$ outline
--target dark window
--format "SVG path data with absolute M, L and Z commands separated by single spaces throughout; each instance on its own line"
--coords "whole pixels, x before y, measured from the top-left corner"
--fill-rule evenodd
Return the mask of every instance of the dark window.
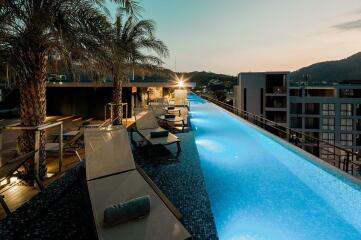
M 359 135 L 356 135 L 356 146 L 361 146 L 361 134 L 357 134 Z
M 340 97 L 343 98 L 361 98 L 361 89 L 340 89 Z
M 262 115 L 264 111 L 264 92 L 263 88 L 261 88 L 260 93 L 260 103 L 261 111 L 260 111 Z
M 305 106 L 305 114 L 319 115 L 320 113 L 320 107 L 319 103 L 306 103 Z
M 357 131 L 361 131 L 361 120 L 357 120 L 356 123 L 356 129 Z
M 290 108 L 290 113 L 293 114 L 302 114 L 302 103 L 291 103 Z
M 302 128 L 302 118 L 300 117 L 291 117 L 290 120 L 290 127 L 293 128 Z
M 361 116 L 361 104 L 357 104 L 355 105 L 356 109 L 356 116 Z
M 290 89 L 290 96 L 293 96 L 302 97 L 302 89 Z
M 308 129 L 319 129 L 320 127 L 320 125 L 319 118 L 311 118 L 307 117 L 309 118 L 305 118 L 305 128 Z
M 244 101 L 244 111 L 247 111 L 247 90 L 248 89 L 244 88 L 244 95 L 243 93 Z

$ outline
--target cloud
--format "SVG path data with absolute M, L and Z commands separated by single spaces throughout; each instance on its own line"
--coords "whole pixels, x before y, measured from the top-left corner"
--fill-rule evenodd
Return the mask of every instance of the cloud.
M 345 22 L 334 26 L 332 27 L 337 28 L 343 30 L 344 30 L 361 29 L 361 19 L 359 19 L 357 20 Z

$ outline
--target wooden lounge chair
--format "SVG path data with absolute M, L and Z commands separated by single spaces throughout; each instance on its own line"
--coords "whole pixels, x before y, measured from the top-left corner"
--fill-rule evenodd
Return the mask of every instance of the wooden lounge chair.
M 180 142 L 179 138 L 175 135 L 169 132 L 168 136 L 164 137 L 153 138 L 151 137 L 151 133 L 157 131 L 164 131 L 164 129 L 160 127 L 154 115 L 151 111 L 147 111 L 147 112 L 141 115 L 137 115 L 135 121 L 136 130 L 149 144 L 154 145 L 164 145 L 177 144 L 177 157 L 181 151 Z M 131 138 L 133 142 L 133 132 L 131 132 Z
M 16 171 L 28 161 L 33 158 L 36 152 L 37 151 L 33 151 L 17 157 L 8 161 L 0 167 L 0 182 L 1 182 L 8 179 L 13 176 Z M 4 196 L 0 195 L 0 203 L 4 209 L 6 213 L 6 214 L 10 214 L 10 211 L 4 199 Z M 39 180 L 35 178 L 35 180 L 37 184 L 41 191 L 43 189 L 43 185 L 42 184 Z
M 179 213 L 166 197 L 160 191 L 144 172 L 137 169 L 135 164 L 130 146 L 127 132 L 124 127 L 118 127 L 115 129 L 109 130 L 85 131 L 86 161 L 86 173 L 88 189 L 92 207 L 95 225 L 99 239 L 103 240 L 114 239 L 155 239 L 189 239 L 191 236 L 176 217 Z M 104 217 L 104 210 L 109 206 L 127 201 L 145 195 L 149 195 L 151 204 L 150 211 L 146 217 L 124 223 L 111 227 L 105 227 L 103 223 Z

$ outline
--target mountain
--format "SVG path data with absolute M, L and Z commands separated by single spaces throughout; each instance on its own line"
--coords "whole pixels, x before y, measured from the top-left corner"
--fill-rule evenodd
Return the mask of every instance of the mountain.
M 196 72 L 181 73 L 177 73 L 181 75 L 182 75 L 191 82 L 196 82 L 197 86 L 197 88 L 200 87 L 208 85 L 212 82 L 216 84 L 217 84 L 217 82 L 222 84 L 225 88 L 232 88 L 233 90 L 233 85 L 237 85 L 237 77 L 223 74 L 217 74 L 217 73 L 201 71 L 202 72 L 194 71 Z
M 309 84 L 330 84 L 335 83 L 346 80 L 361 80 L 361 52 L 360 52 L 345 59 L 333 61 L 328 61 L 314 64 L 307 67 L 302 68 L 290 74 L 290 78 L 291 82 L 296 83 L 303 80 L 305 75 L 309 75 Z

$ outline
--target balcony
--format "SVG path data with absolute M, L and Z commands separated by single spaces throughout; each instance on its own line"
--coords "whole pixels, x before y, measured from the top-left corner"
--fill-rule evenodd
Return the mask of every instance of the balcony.
M 266 99 L 266 108 L 279 108 L 277 109 L 283 108 L 287 108 L 287 99 L 285 97 L 273 96 L 267 96 Z

